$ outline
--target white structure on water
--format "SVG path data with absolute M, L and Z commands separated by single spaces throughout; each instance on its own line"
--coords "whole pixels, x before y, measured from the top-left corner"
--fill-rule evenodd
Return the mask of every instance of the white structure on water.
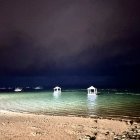
M 17 87 L 17 89 L 16 87 L 14 91 L 17 92 L 21 92 L 22 90 L 22 88 Z
M 87 89 L 88 93 L 88 95 L 96 95 L 97 93 L 97 88 L 96 88 L 92 86 Z
M 61 93 L 61 88 L 57 86 L 57 87 L 54 88 L 54 93 Z

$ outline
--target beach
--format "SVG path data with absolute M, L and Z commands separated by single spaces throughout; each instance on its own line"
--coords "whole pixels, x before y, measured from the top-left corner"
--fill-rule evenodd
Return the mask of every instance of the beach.
M 113 119 L 93 118 L 88 118 L 69 116 L 55 116 L 43 115 L 29 114 L 6 111 L 1 110 L 0 113 L 0 140 L 53 140 L 90 140 L 94 139 L 99 140 L 111 140 L 116 139 L 119 137 L 128 137 L 124 135 L 130 134 L 130 130 L 131 131 L 135 133 L 135 129 L 137 129 L 137 131 L 136 138 L 140 138 L 139 137 L 140 124 L 137 122 L 133 122 L 130 120 L 117 120 Z

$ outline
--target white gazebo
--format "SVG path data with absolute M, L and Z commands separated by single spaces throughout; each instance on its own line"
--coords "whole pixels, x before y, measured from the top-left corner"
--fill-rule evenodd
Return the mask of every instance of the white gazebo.
M 89 95 L 97 94 L 97 88 L 96 88 L 92 86 L 87 89 Z
M 61 88 L 57 86 L 54 88 L 54 93 L 61 93 Z

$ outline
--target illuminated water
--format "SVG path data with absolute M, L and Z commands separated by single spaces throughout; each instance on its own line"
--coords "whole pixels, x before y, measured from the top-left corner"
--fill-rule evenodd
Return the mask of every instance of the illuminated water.
M 105 92 L 104 90 L 100 91 L 100 95 L 94 96 L 88 96 L 86 91 L 65 91 L 58 95 L 57 94 L 53 94 L 53 92 L 38 92 L 32 93 L 34 92 L 28 93 L 29 92 L 11 93 L 6 93 L 0 94 L 0 110 L 8 110 L 18 112 L 33 113 L 42 114 L 61 115 L 65 115 L 86 116 L 94 116 L 117 117 L 127 117 L 131 118 L 140 117 L 140 94 L 126 94 L 119 92 L 114 92 L 110 91 L 109 93 Z

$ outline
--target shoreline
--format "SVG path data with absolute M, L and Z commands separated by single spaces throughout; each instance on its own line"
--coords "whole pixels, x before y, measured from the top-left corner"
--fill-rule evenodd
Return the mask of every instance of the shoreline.
M 27 113 L 20 113 L 1 110 L 0 113 L 0 139 L 6 139 L 19 140 L 26 139 L 24 140 L 32 139 L 30 140 L 35 139 L 60 140 L 64 139 L 71 140 L 86 140 L 90 139 L 103 140 L 101 139 L 108 140 L 112 140 L 119 137 L 127 137 L 127 136 L 131 131 L 131 136 L 136 135 L 136 137 L 140 138 L 140 123 L 130 120 L 122 120 L 124 119 L 115 120 L 114 118 L 110 119 L 101 118 L 78 117 L 74 116 L 63 116 L 43 115 L 39 115 Z M 135 132 L 137 128 L 138 133 L 136 134 Z M 132 130 L 134 130 L 134 131 L 132 135 Z
M 63 115 L 57 114 L 45 114 L 41 113 L 29 112 L 19 111 L 5 110 L 0 110 L 0 114 L 2 112 L 17 113 L 24 114 L 37 115 L 52 116 L 67 117 L 72 117 L 85 118 L 100 119 L 117 120 L 115 121 L 124 121 L 129 123 L 129 121 L 131 121 L 135 122 L 140 123 L 140 117 L 134 117 L 130 116 L 132 117 L 128 116 L 105 116 L 91 115 L 90 116 L 84 115 L 75 115 L 71 114 L 69 115 L 65 115 L 61 114 Z

